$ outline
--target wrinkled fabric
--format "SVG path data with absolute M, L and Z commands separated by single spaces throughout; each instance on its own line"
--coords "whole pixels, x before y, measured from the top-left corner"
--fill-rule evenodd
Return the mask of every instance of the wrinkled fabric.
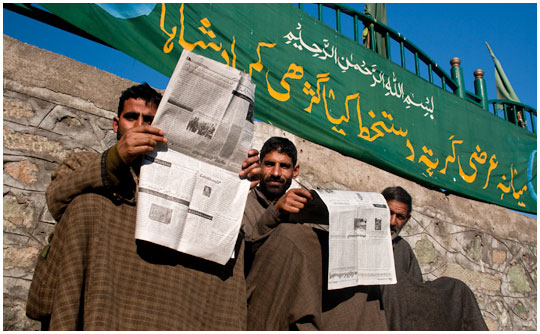
M 399 239 L 394 248 L 397 284 L 383 286 L 382 290 L 383 296 L 383 304 L 389 329 L 405 331 L 414 330 L 431 330 L 436 331 L 459 330 L 488 330 L 474 295 L 468 286 L 463 282 L 454 278 L 444 277 L 423 283 L 420 275 L 420 280 L 418 276 L 419 266 L 410 245 L 403 239 Z
M 242 237 L 237 241 L 236 258 L 223 266 L 152 244 L 135 240 L 136 201 L 123 198 L 122 194 L 134 193 L 129 191 L 106 190 L 103 165 L 105 152 L 101 157 L 97 154 L 76 154 L 66 161 L 55 174 L 55 180 L 46 192 L 49 206 L 55 218 L 61 218 L 55 229 L 48 253 L 40 254 L 28 296 L 27 314 L 30 318 L 42 321 L 51 330 L 245 330 L 247 313 L 244 271 L 244 249 Z
M 278 214 L 273 206 L 273 202 L 267 199 L 263 193 L 258 188 L 254 188 L 248 195 L 245 209 L 243 217 L 242 228 L 246 237 L 246 242 L 255 243 L 259 244 L 263 240 L 267 238 L 281 221 Z
M 283 223 L 276 227 L 256 252 L 253 263 L 247 277 L 248 295 L 248 330 L 287 330 L 291 329 L 312 330 L 387 330 L 385 318 L 379 302 L 378 287 L 358 287 L 327 291 L 328 233 L 304 225 Z
M 409 243 L 399 236 L 397 236 L 392 242 L 395 266 L 396 270 L 400 270 L 407 273 L 415 280 L 419 282 L 423 282 L 423 278 L 421 270 L 419 264 L 415 255 Z

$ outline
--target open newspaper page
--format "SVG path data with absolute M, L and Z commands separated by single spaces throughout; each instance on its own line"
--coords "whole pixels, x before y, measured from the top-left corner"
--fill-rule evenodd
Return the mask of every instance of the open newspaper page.
M 161 145 L 151 154 L 145 156 L 140 175 L 138 196 L 136 238 L 154 243 L 215 262 L 224 264 L 232 257 L 240 228 L 250 183 L 246 180 L 240 180 L 238 174 L 242 163 L 252 145 L 254 96 L 255 86 L 247 74 L 215 61 L 184 50 L 167 87 L 152 125 L 163 130 L 168 140 L 167 145 Z
M 328 275 L 328 290 L 337 289 L 360 285 L 396 284 L 396 279 L 390 232 L 390 214 L 384 197 L 379 193 L 333 190 L 317 190 L 317 192 L 328 208 L 329 216 L 329 252 Z
M 242 163 L 252 145 L 255 86 L 252 82 L 249 75 L 226 65 L 184 50 L 174 71 L 152 124 L 164 131 L 168 139 L 168 149 L 185 154 L 236 173 L 240 171 Z

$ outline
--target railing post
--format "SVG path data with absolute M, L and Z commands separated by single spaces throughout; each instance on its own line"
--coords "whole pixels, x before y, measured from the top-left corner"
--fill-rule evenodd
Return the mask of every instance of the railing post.
M 465 96 L 465 89 L 464 85 L 463 72 L 461 66 L 460 68 L 461 60 L 457 57 L 455 57 L 450 60 L 451 67 L 451 71 L 452 79 L 456 82 L 457 86 L 458 87 L 454 90 L 454 94 L 458 95 L 459 97 L 464 98 Z
M 475 94 L 479 96 L 481 99 L 482 108 L 485 110 L 488 110 L 488 102 L 487 104 L 488 99 L 487 95 L 485 79 L 483 78 L 484 72 L 482 69 L 478 69 L 473 72 L 473 74 L 475 78 L 474 84 L 475 90 Z

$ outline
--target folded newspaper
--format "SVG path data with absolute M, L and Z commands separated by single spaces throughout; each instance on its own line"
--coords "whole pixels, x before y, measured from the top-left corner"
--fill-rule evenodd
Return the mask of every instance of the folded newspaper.
M 384 198 L 380 193 L 334 190 L 311 190 L 313 198 L 300 213 L 291 215 L 290 222 L 295 223 L 306 223 L 314 227 L 328 231 L 328 290 L 363 285 L 395 284 L 397 282 L 395 271 L 390 229 L 390 213 Z
M 240 180 L 238 176 L 242 163 L 252 145 L 255 86 L 248 74 L 218 62 L 184 50 L 178 62 L 161 101 L 152 125 L 163 130 L 168 141 L 167 145 L 161 145 L 151 154 L 145 156 L 140 174 L 137 210 L 136 239 L 147 241 L 224 265 L 234 254 L 234 249 L 240 228 L 250 184 L 248 180 Z

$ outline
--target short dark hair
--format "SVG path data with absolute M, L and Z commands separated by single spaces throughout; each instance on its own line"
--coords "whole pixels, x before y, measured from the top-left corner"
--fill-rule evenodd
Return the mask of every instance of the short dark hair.
M 273 151 L 277 151 L 278 153 L 282 153 L 287 155 L 291 158 L 293 166 L 296 166 L 297 158 L 297 151 L 295 145 L 291 141 L 286 138 L 282 137 L 270 137 L 264 144 L 261 150 L 260 155 L 260 160 L 263 160 L 265 156 L 269 153 Z
M 407 205 L 408 207 L 408 212 L 406 213 L 410 214 L 412 210 L 412 198 L 408 192 L 406 190 L 399 186 L 394 186 L 396 187 L 388 187 L 383 190 L 382 193 L 383 196 L 387 202 L 394 200 L 395 201 L 400 202 Z
M 143 99 L 146 103 L 146 105 L 153 104 L 158 107 L 162 97 L 162 95 L 151 87 L 145 82 L 144 83 L 137 85 L 132 86 L 123 91 L 120 97 L 118 108 L 118 118 L 123 111 L 124 103 L 125 101 L 131 98 L 136 99 Z

